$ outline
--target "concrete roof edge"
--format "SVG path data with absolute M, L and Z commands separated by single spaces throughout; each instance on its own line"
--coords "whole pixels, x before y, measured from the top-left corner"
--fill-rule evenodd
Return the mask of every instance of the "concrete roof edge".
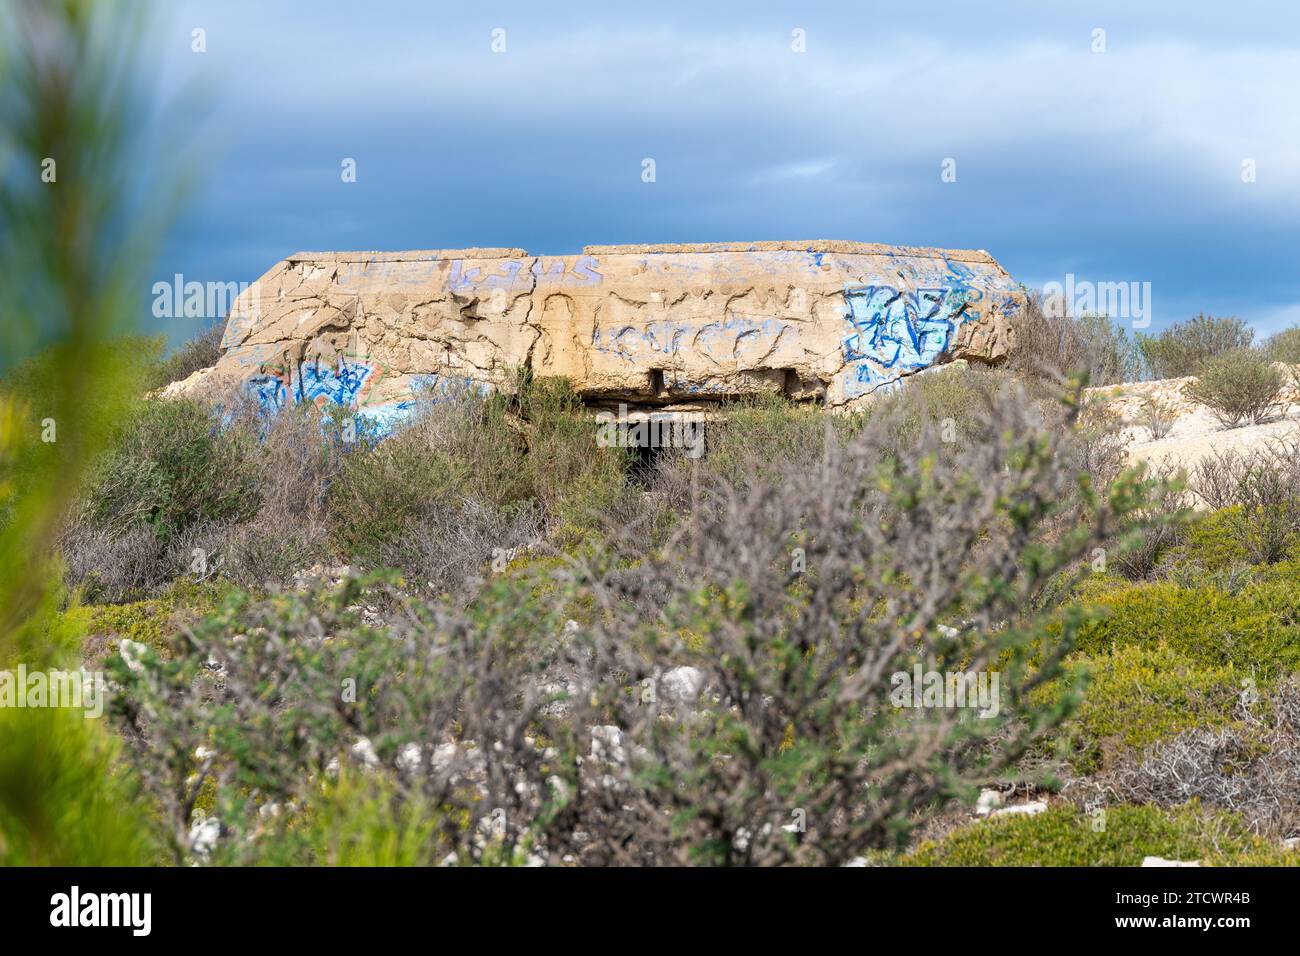
M 996 260 L 985 250 L 949 249 L 836 240 L 812 240 L 808 241 L 780 241 L 602 245 L 585 245 L 580 253 L 556 254 L 555 259 L 570 255 L 628 255 L 793 252 L 902 256 L 916 258 L 936 258 L 954 261 L 996 264 Z M 537 257 L 520 248 L 498 247 L 472 247 L 459 249 L 388 251 L 299 252 L 285 258 L 288 263 L 321 261 L 340 262 L 394 262 L 469 259 L 520 259 Z
M 779 241 L 603 245 L 587 245 L 582 252 L 589 255 L 618 255 L 673 254 L 789 251 L 793 252 L 892 255 L 990 263 L 995 261 L 985 250 L 969 250 L 908 246 L 840 240 L 807 240 L 803 241 Z
M 391 262 L 464 259 L 525 258 L 533 257 L 525 250 L 520 248 L 492 247 L 470 247 L 472 248 L 401 251 L 375 251 L 299 252 L 285 258 L 289 262 L 316 261 L 355 262 Z

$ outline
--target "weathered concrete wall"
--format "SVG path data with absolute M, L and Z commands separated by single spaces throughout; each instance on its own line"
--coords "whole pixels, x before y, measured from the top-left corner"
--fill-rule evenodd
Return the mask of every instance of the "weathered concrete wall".
M 279 263 L 241 295 L 230 312 L 219 364 L 171 387 L 173 394 L 243 382 L 270 408 L 294 399 L 348 403 L 385 424 L 405 413 L 415 393 L 456 381 L 504 386 L 512 369 L 529 366 L 535 374 L 566 376 L 593 406 L 623 401 L 634 407 L 693 412 L 723 398 L 770 391 L 847 408 L 910 373 L 956 357 L 996 363 L 1008 353 L 1022 296 L 1008 275 L 988 253 L 826 241 L 646 246 L 589 246 L 578 256 L 531 256 L 519 249 L 478 249 L 393 253 L 301 253 Z

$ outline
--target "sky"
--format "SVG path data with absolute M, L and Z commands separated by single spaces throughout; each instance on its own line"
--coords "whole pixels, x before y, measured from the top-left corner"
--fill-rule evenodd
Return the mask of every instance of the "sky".
M 764 4 L 759 2 L 590 4 L 423 2 L 419 0 L 173 0 L 145 47 L 153 84 L 185 116 L 179 148 L 201 155 L 202 184 L 174 228 L 155 273 L 164 281 L 250 282 L 297 251 L 521 247 L 532 253 L 561 254 L 604 243 L 834 239 L 986 250 L 1025 285 L 1124 282 L 1149 290 L 1148 332 L 1203 312 L 1243 317 L 1263 335 L 1300 322 L 1300 9 L 1295 2 L 1064 2 L 1060 0 L 930 0 Z M 150 318 L 153 327 L 180 342 L 196 333 L 201 318 Z M 346 160 L 355 162 L 355 182 L 343 181 Z

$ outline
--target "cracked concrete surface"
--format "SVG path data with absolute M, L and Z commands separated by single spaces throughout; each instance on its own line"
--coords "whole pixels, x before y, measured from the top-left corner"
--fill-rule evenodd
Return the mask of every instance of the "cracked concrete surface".
M 1023 294 L 988 253 L 831 241 L 646 246 L 588 246 L 579 255 L 533 256 L 519 249 L 475 249 L 388 253 L 300 253 L 278 263 L 239 297 L 229 314 L 219 363 L 169 387 L 170 395 L 244 383 L 271 405 L 288 400 L 340 401 L 387 421 L 402 412 L 416 393 L 453 382 L 507 388 L 514 368 L 569 378 L 587 402 L 698 413 L 722 399 L 769 391 L 846 409 L 913 372 L 956 358 L 999 363 L 1009 350 Z

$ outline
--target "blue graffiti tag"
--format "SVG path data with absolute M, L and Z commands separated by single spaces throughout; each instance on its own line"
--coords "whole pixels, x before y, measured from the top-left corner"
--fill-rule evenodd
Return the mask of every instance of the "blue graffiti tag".
M 385 437 L 416 415 L 418 401 L 438 402 L 466 392 L 487 395 L 493 391 L 490 385 L 464 377 L 429 374 L 412 376 L 408 384 L 410 396 L 374 404 L 367 397 L 367 386 L 377 384 L 383 372 L 370 364 L 340 357 L 336 364 L 310 360 L 291 370 L 285 365 L 272 365 L 245 379 L 244 386 L 248 394 L 256 399 L 260 411 L 268 420 L 291 403 L 310 402 L 319 407 L 336 406 L 354 409 L 358 420 L 365 423 L 367 434 L 377 439 Z
M 261 411 L 268 415 L 277 413 L 286 405 L 288 392 L 282 377 L 275 374 L 264 373 L 251 376 L 246 380 L 244 386 L 248 393 L 255 398 Z
M 337 367 L 315 361 L 303 362 L 297 377 L 296 401 L 312 401 L 318 405 L 328 402 L 343 405 L 352 405 L 356 403 L 361 392 L 373 371 L 372 366 L 359 362 L 350 362 L 345 358 L 340 358 Z
M 280 410 L 291 400 L 295 402 L 310 401 L 318 405 L 329 403 L 354 406 L 373 370 L 370 365 L 341 358 L 336 367 L 317 361 L 308 361 L 290 372 L 282 368 L 258 373 L 246 379 L 244 387 L 257 401 L 262 411 L 272 415 Z
M 845 288 L 850 332 L 842 342 L 844 361 L 849 367 L 845 381 L 846 396 L 852 399 L 898 379 L 902 374 L 931 366 L 949 349 L 956 327 L 967 318 L 967 307 L 980 296 L 966 284 L 964 275 L 953 270 L 949 276 L 956 281 L 950 286 L 917 289 L 909 293 L 887 285 L 868 285 Z

